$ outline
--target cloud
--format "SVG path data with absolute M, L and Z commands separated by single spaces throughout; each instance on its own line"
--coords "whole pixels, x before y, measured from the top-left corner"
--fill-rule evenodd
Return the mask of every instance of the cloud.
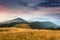
M 36 8 L 41 7 L 60 7 L 60 1 L 58 0 L 39 0 L 35 1 L 29 1 L 31 2 L 27 1 L 18 2 L 18 4 L 25 6 Z
M 26 2 L 19 2 L 17 3 L 24 6 L 28 6 L 28 3 Z
M 45 2 L 43 2 L 38 4 L 38 6 L 50 7 L 60 7 L 60 0 L 49 0 Z
M 43 3 L 47 1 L 45 0 L 27 0 L 29 1 L 26 0 L 24 1 L 21 1 L 16 3 L 21 5 L 19 6 L 24 6 L 32 8 L 39 9 L 37 8 L 42 6 L 42 4 L 39 3 Z M 40 4 L 41 6 L 39 6 Z
M 48 17 L 56 20 L 60 20 L 60 13 L 49 13 L 51 14 L 46 14 L 47 17 L 48 15 Z
M 11 14 L 13 16 L 13 15 L 16 15 L 20 17 L 25 18 L 25 19 L 31 19 L 31 18 L 34 18 L 37 17 L 37 19 L 43 18 L 42 17 L 48 18 L 49 17 L 49 19 L 55 19 L 56 18 L 57 19 L 57 18 L 60 18 L 60 14 L 59 13 L 60 13 L 60 7 L 58 8 L 57 7 L 51 6 L 52 4 L 55 5 L 55 2 L 54 2 L 55 0 L 53 0 L 54 1 L 49 4 L 49 0 L 2 0 L 0 1 L 2 3 L 0 5 L 1 6 L 0 9 L 1 11 L 0 11 L 0 14 L 4 14 L 5 13 L 5 14 Z M 58 0 L 56 0 L 57 3 L 56 3 L 56 5 L 58 4 L 58 5 L 60 5 L 60 3 L 59 3 L 60 1 L 59 2 L 57 2 Z M 36 8 L 37 10 L 35 10 Z M 4 9 L 2 10 L 2 9 Z M 2 5 L 2 6 L 1 5 Z M 51 6 L 51 7 L 50 6 Z M 57 13 L 58 12 L 58 13 Z
M 60 0 L 55 0 L 57 1 L 53 0 L 49 1 L 50 0 L 1 0 L 0 2 L 4 7 L 9 8 L 13 8 L 11 9 L 16 8 L 25 9 L 23 8 L 30 9 L 39 9 L 41 7 L 56 7 L 60 6 Z
M 56 17 L 60 17 L 60 14 L 58 13 L 50 13 L 52 14 L 48 14 L 48 15 Z

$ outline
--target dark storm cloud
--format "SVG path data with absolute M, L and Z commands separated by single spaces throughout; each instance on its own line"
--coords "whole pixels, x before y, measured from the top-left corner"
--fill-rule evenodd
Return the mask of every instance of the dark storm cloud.
M 33 1 L 31 2 L 28 1 L 26 2 L 27 1 L 23 2 L 25 1 L 19 2 L 18 3 L 25 6 L 36 7 L 59 7 L 60 5 L 60 0 L 39 0 L 35 1 Z M 32 2 L 33 2 L 33 3 L 32 4 Z
M 1 2 L 0 6 L 1 5 L 2 5 L 7 8 L 18 8 L 20 6 L 16 4 L 18 2 L 22 0 L 0 0 Z
M 26 6 L 30 7 L 35 8 L 39 7 L 39 3 L 41 6 L 40 2 L 41 3 L 47 2 L 47 0 L 31 0 L 27 1 L 22 1 L 17 3 L 24 6 Z
M 59 7 L 60 5 L 60 0 L 49 0 L 45 2 L 43 2 L 38 4 L 38 6 L 50 7 Z
M 10 8 L 14 7 L 17 8 L 25 6 L 24 7 L 36 8 L 41 7 L 59 7 L 60 5 L 60 0 L 0 0 L 0 4 L 4 5 L 6 7 L 12 7 Z
M 11 8 L 16 6 L 16 7 L 20 6 L 21 7 L 25 6 L 24 7 L 36 8 L 37 8 L 39 3 L 46 2 L 48 0 L 1 0 L 3 6 L 4 5 L 6 7 L 11 7 Z

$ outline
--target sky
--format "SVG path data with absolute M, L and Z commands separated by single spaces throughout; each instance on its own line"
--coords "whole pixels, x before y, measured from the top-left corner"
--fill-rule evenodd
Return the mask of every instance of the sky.
M 30 20 L 33 21 L 31 20 L 36 21 L 50 21 L 60 26 L 60 0 L 0 0 L 0 22 L 11 20 L 19 17 L 24 19 L 26 20 Z

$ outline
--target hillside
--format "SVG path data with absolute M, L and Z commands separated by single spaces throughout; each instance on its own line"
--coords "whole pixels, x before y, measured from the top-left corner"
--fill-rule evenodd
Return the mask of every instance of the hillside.
M 51 22 L 47 21 L 48 22 L 32 22 L 30 23 L 30 27 L 34 29 L 45 29 L 53 27 L 53 28 L 57 28 L 59 26 Z
M 28 22 L 21 18 L 15 18 L 17 19 L 8 20 L 10 21 L 5 21 L 1 23 L 0 22 L 0 27 L 11 27 L 17 24 L 24 23 L 28 23 Z
M 27 29 L 15 28 L 0 28 L 0 40 L 60 40 L 60 31 L 56 30 L 41 30 L 31 29 Z

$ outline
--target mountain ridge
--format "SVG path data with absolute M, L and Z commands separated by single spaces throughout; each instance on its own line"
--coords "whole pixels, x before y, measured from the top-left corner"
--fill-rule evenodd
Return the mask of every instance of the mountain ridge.
M 42 28 L 43 29 L 53 27 L 53 28 L 57 28 L 58 26 L 55 24 L 51 22 L 46 21 L 48 22 L 31 22 L 30 25 L 34 30 L 34 28 L 37 29 L 35 28 L 40 29 Z
M 6 23 L 17 22 L 27 22 L 27 21 L 21 18 L 17 18 L 7 21 L 2 22 L 2 23 Z
M 37 21 L 33 22 L 29 22 L 25 20 L 20 18 L 17 18 L 15 19 L 3 22 L 2 25 L 0 22 L 0 26 L 3 27 L 11 27 L 18 24 L 22 23 L 26 23 L 29 24 L 30 28 L 41 29 L 42 29 L 53 27 L 54 28 L 59 27 L 57 25 L 49 21 L 43 22 Z

